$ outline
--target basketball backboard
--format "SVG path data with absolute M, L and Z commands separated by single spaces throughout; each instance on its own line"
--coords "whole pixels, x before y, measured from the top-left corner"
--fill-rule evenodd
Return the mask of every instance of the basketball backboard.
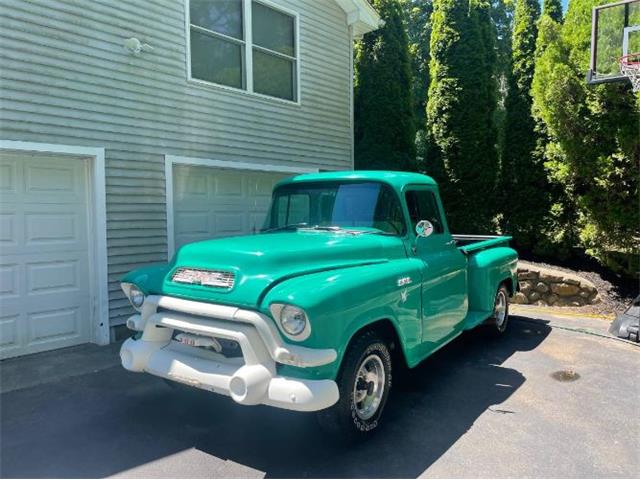
M 620 81 L 627 81 L 627 78 L 620 73 L 620 58 L 625 55 L 636 53 L 640 53 L 640 0 L 625 0 L 617 2 L 594 7 L 592 15 L 592 27 L 590 69 L 587 75 L 587 82 L 591 84 Z

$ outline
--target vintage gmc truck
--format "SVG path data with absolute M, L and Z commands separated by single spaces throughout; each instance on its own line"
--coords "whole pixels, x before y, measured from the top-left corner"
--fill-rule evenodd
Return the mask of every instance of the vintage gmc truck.
M 242 405 L 262 404 L 298 411 L 316 411 L 323 427 L 358 437 L 377 427 L 391 387 L 392 371 L 404 367 L 413 367 L 466 330 L 481 325 L 499 335 L 508 327 L 509 298 L 517 288 L 517 253 L 508 246 L 510 237 L 478 237 L 450 234 L 436 183 L 428 176 L 405 172 L 357 171 L 298 175 L 275 186 L 265 228 L 253 235 L 208 240 L 182 246 L 169 264 L 141 268 L 126 275 L 121 286 L 137 313 L 126 322 L 136 333 L 121 346 L 121 364 L 130 371 L 146 372 L 177 382 L 228 396 Z

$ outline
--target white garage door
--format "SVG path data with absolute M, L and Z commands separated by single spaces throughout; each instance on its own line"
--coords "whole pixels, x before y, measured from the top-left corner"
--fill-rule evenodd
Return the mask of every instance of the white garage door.
M 280 180 L 293 174 L 224 169 L 208 167 L 178 165 L 173 168 L 174 202 L 174 236 L 176 249 L 187 243 L 217 237 L 247 234 L 262 228 L 269 205 L 273 186 Z
M 88 342 L 90 335 L 90 293 L 87 213 L 88 207 L 87 160 L 26 154 L 0 153 L 0 357 L 5 358 Z

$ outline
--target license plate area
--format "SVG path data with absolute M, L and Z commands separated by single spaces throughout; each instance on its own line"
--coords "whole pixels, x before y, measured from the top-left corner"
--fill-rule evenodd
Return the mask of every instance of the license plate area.
M 210 337 L 176 330 L 173 335 L 173 339 L 181 344 L 196 348 L 215 352 L 223 355 L 228 358 L 242 357 L 242 350 L 239 343 L 237 341 L 224 338 Z

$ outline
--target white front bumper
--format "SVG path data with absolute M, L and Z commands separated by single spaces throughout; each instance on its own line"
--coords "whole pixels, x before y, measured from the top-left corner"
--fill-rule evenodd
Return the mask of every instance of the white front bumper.
M 123 366 L 132 371 L 149 373 L 202 389 L 230 396 L 236 402 L 246 405 L 264 404 L 286 409 L 301 411 L 316 411 L 329 407 L 338 401 L 339 395 L 336 383 L 331 380 L 305 380 L 278 376 L 276 372 L 276 362 L 302 366 L 314 366 L 329 363 L 335 359 L 335 350 L 318 350 L 284 344 L 265 318 L 255 312 L 226 307 L 205 304 L 166 297 L 148 297 L 141 316 L 133 316 L 127 324 L 136 324 L 143 332 L 140 340 L 129 339 L 122 345 L 120 354 Z M 229 358 L 217 353 L 183 345 L 171 339 L 174 329 L 192 333 L 237 341 L 242 349 L 242 357 Z

